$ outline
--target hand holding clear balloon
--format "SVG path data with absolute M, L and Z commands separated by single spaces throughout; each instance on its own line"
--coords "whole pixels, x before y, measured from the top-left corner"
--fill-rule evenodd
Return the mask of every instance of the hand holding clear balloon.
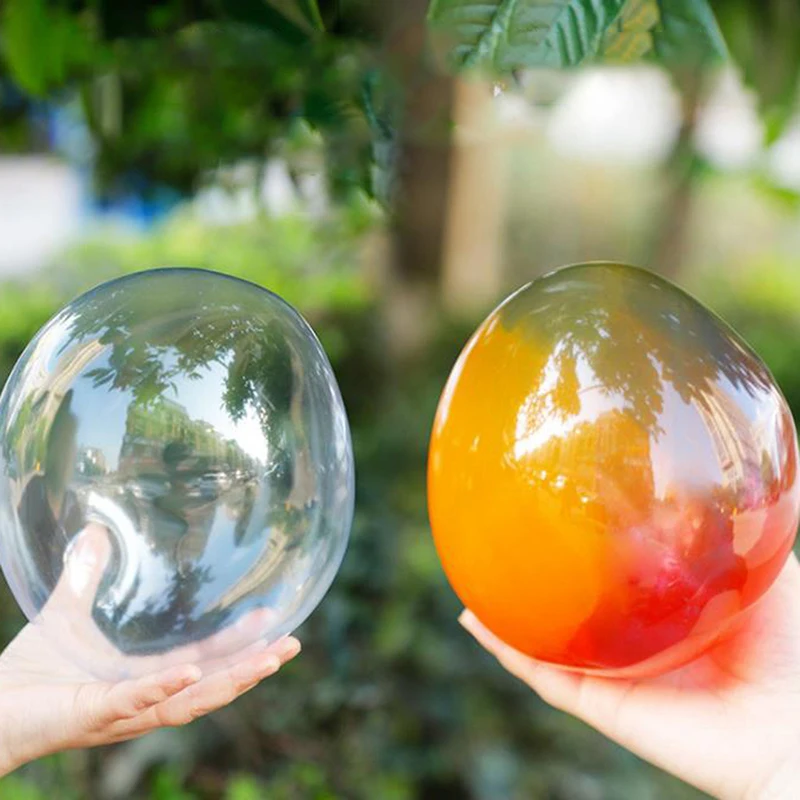
M 288 636 L 273 644 L 259 643 L 245 650 L 236 662 L 215 669 L 207 654 L 227 649 L 219 639 L 233 635 L 230 629 L 170 656 L 172 665 L 139 678 L 114 682 L 101 681 L 76 666 L 42 634 L 43 623 L 61 618 L 81 627 L 80 635 L 103 638 L 92 621 L 91 608 L 111 550 L 106 530 L 94 524 L 83 531 L 67 559 L 61 579 L 41 613 L 43 618 L 27 625 L 0 656 L 0 774 L 4 774 L 29 761 L 61 750 L 109 744 L 138 737 L 158 728 L 184 725 L 228 704 L 277 671 L 300 652 L 300 642 Z

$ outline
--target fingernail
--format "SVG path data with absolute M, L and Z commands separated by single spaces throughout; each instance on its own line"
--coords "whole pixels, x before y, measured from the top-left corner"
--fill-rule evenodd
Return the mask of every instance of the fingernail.
M 480 645 L 489 650 L 494 651 L 500 642 L 492 632 L 487 629 L 471 611 L 466 610 L 459 616 L 459 621 L 462 626 Z
M 76 596 L 80 596 L 91 584 L 92 579 L 96 572 L 97 562 L 96 554 L 92 548 L 81 542 L 67 558 L 66 563 L 67 578 L 69 587 Z
M 190 685 L 199 681 L 203 675 L 202 671 L 199 666 L 193 665 L 187 668 L 184 678 L 185 685 Z
M 281 661 L 276 655 L 270 653 L 265 656 L 259 657 L 254 656 L 249 659 L 235 668 L 238 678 L 245 683 L 253 685 L 261 680 L 278 672 L 281 666 Z
M 288 659 L 296 657 L 302 650 L 302 646 L 299 640 L 293 639 L 288 641 L 283 649 L 284 656 Z
M 86 562 L 86 557 L 92 553 L 92 549 L 88 545 L 88 537 L 84 531 L 75 535 L 69 542 L 65 549 L 63 559 L 65 563 Z

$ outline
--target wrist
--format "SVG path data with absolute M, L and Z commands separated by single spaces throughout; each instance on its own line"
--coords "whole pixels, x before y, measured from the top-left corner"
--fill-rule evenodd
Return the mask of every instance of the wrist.
M 0 717 L 3 721 L 0 725 L 0 777 L 7 775 L 39 757 L 42 740 L 41 736 L 31 736 L 24 725 L 15 717 L 12 710 L 0 706 Z
M 0 749 L 0 777 L 4 777 L 13 772 L 25 763 L 25 761 L 15 757 L 12 751 L 8 746 L 6 742 L 3 742 L 3 746 Z

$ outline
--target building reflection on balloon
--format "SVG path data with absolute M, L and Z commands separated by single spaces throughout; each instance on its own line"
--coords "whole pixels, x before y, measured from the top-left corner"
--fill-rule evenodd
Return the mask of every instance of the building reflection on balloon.
M 24 611 L 35 617 L 59 580 L 70 542 L 89 520 L 100 521 L 111 534 L 113 556 L 93 605 L 93 622 L 114 649 L 96 669 L 136 673 L 139 657 L 161 655 L 167 664 L 171 650 L 211 637 L 254 610 L 269 610 L 269 621 L 250 638 L 273 637 L 295 626 L 316 604 L 336 573 L 348 537 L 353 500 L 353 469 L 347 422 L 330 365 L 306 323 L 278 298 L 251 285 L 220 276 L 189 270 L 169 270 L 132 276 L 83 296 L 45 327 L 20 361 L 0 403 L 3 479 L 0 483 L 0 513 L 8 533 L 3 545 L 4 568 Z M 69 642 L 69 634 L 55 629 L 51 635 L 79 653 L 81 642 Z
M 429 498 L 433 531 L 445 570 L 459 596 L 489 628 L 515 647 L 535 657 L 573 668 L 632 673 L 670 668 L 697 654 L 729 621 L 763 594 L 781 570 L 794 540 L 800 506 L 795 428 L 785 401 L 762 362 L 724 324 L 681 291 L 647 272 L 617 265 L 595 264 L 560 270 L 518 292 L 487 319 L 461 354 L 441 399 L 430 447 Z

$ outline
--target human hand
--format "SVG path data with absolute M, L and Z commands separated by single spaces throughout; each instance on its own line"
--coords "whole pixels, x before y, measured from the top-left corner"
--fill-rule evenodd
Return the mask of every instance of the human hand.
M 117 682 L 101 681 L 74 665 L 42 634 L 46 625 L 28 624 L 0 656 L 0 775 L 8 773 L 24 763 L 61 750 L 109 744 L 135 738 L 161 727 L 181 726 L 228 704 L 299 654 L 300 643 L 289 636 L 272 645 L 259 644 L 245 650 L 240 660 L 204 674 L 194 661 L 224 651 L 232 636 L 242 635 L 242 628 L 235 626 L 199 644 L 188 646 L 173 654 L 172 664 L 139 678 Z M 92 524 L 81 535 L 67 560 L 62 577 L 41 613 L 49 625 L 56 621 L 83 626 L 82 636 L 103 637 L 91 620 L 91 608 L 111 550 L 105 529 Z M 156 666 L 156 662 L 143 663 L 143 667 Z
M 634 753 L 713 796 L 725 800 L 781 800 L 800 797 L 800 564 L 792 555 L 776 583 L 727 636 L 698 660 L 668 675 L 644 680 L 625 680 L 579 675 L 531 659 L 507 646 L 485 628 L 469 610 L 463 613 L 460 622 L 507 670 L 530 686 L 547 703 L 579 718 Z

